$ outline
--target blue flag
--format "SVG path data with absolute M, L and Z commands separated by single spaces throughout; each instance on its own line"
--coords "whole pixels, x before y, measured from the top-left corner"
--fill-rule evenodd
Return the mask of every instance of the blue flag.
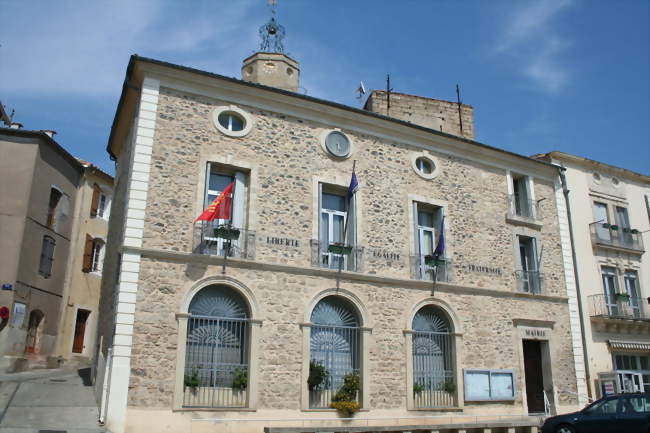
M 357 191 L 359 187 L 356 175 L 354 171 L 353 171 L 350 183 L 347 194 L 347 198 L 348 202 L 349 202 Z
M 440 229 L 440 233 L 437 245 L 433 253 L 434 260 L 437 262 L 444 259 L 445 240 L 444 233 L 444 215 L 441 221 Z

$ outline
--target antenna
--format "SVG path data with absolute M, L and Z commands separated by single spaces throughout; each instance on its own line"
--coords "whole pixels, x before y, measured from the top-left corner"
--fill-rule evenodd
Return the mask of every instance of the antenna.
M 462 115 L 461 104 L 460 89 L 458 84 L 456 84 L 456 89 L 458 105 L 459 122 L 460 126 L 460 134 L 463 135 L 463 128 Z
M 389 116 L 390 110 L 390 93 L 391 93 L 393 89 L 391 88 L 390 81 L 390 76 L 391 75 L 387 74 L 386 84 L 387 100 L 387 116 Z
M 363 81 L 360 81 L 360 84 L 356 91 L 358 94 L 356 98 L 359 99 L 361 99 L 366 93 L 366 89 L 364 84 Z

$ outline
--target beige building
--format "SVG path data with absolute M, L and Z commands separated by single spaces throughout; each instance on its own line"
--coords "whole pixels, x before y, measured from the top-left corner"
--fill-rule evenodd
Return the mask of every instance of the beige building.
M 0 128 L 0 153 L 4 156 L 0 161 L 0 282 L 0 305 L 7 314 L 0 325 L 0 370 L 6 372 L 48 366 L 48 361 L 56 352 L 56 340 L 65 285 L 65 279 L 70 249 L 70 240 L 73 235 L 73 210 L 76 205 L 77 189 L 82 181 L 83 167 L 53 139 L 51 132 L 23 130 L 16 122 Z
M 113 178 L 90 163 L 79 160 L 84 170 L 82 180 L 77 193 L 77 205 L 74 212 L 74 227 L 71 241 L 72 245 L 63 298 L 61 318 L 57 343 L 57 354 L 62 365 L 87 365 L 94 355 L 102 272 L 112 195 Z
M 382 111 L 387 94 L 374 92 L 363 110 L 299 94 L 298 63 L 280 53 L 259 53 L 244 60 L 241 80 L 132 55 L 107 148 L 116 163 L 116 180 L 103 275 L 96 385 L 103 419 L 111 432 L 229 431 L 250 433 L 299 425 L 303 431 L 322 431 L 338 426 L 419 426 L 466 425 L 528 431 L 539 422 L 527 414 L 565 412 L 586 403 L 583 358 L 568 224 L 559 167 L 474 141 L 472 107 L 461 105 L 463 130 L 451 103 L 401 94 L 388 113 Z M 230 226 L 193 221 L 231 183 L 234 187 Z M 354 195 L 347 193 L 354 166 L 360 187 Z M 435 112 L 445 118 L 434 125 L 417 123 Z M 360 409 L 347 421 L 345 408 Z
M 650 177 L 617 167 L 562 152 L 552 152 L 536 157 L 564 167 L 568 196 L 573 242 L 575 249 L 581 311 L 590 393 L 592 398 L 616 392 L 650 391 L 650 258 L 646 252 L 650 229 Z

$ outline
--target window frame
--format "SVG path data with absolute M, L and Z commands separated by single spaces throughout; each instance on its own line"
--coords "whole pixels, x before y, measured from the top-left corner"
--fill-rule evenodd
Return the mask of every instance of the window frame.
M 508 214 L 518 220 L 533 222 L 539 224 L 540 217 L 538 209 L 538 203 L 535 196 L 534 177 L 525 174 L 508 170 L 506 174 L 507 178 L 508 198 Z M 518 194 L 516 194 L 516 185 L 523 186 L 526 198 L 527 214 L 522 209 L 522 198 L 518 198 Z
M 105 241 L 100 238 L 93 238 L 90 273 L 101 274 L 103 270 L 103 265 L 105 254 Z
M 54 253 L 56 245 L 56 241 L 53 237 L 48 235 L 44 235 L 43 237 L 39 263 L 38 272 L 43 278 L 51 278 L 53 271 Z M 49 256 L 46 256 L 49 250 Z M 45 266 L 48 266 L 46 271 Z
M 335 242 L 331 242 L 334 232 L 334 226 L 333 221 L 336 216 L 342 217 L 344 235 L 342 240 L 344 245 L 353 247 L 350 255 L 343 255 L 343 261 L 342 270 L 348 270 L 359 271 L 359 262 L 356 256 L 357 252 L 357 194 L 354 194 L 349 201 L 347 195 L 347 187 L 340 186 L 335 184 L 320 182 L 318 184 L 318 210 L 317 214 L 318 256 L 317 266 L 326 269 L 338 269 L 338 261 L 330 259 L 333 257 L 340 257 L 341 255 L 329 252 L 328 247 Z M 323 194 L 339 196 L 343 199 L 345 211 L 325 208 L 323 204 Z M 324 229 L 323 224 L 323 216 L 327 214 L 328 228 L 328 246 L 324 245 L 323 233 Z M 325 257 L 329 258 L 327 266 L 324 262 Z M 345 226 L 347 222 L 347 233 L 345 233 Z
M 514 369 L 493 369 L 471 368 L 463 368 L 464 392 L 464 396 L 465 402 L 492 401 L 514 401 L 517 397 L 516 374 Z M 472 396 L 468 388 L 467 373 L 487 373 L 490 397 L 486 398 Z M 492 397 L 492 392 L 493 388 L 492 383 L 492 376 L 495 374 L 511 374 L 512 392 L 512 397 Z
M 244 110 L 234 105 L 227 106 L 216 106 L 212 112 L 212 124 L 221 133 L 228 136 L 238 138 L 244 137 L 250 133 L 254 125 L 254 120 L 253 116 Z M 240 116 L 244 122 L 243 129 L 239 131 L 233 131 L 220 124 L 219 117 L 222 113 L 229 113 L 229 112 Z

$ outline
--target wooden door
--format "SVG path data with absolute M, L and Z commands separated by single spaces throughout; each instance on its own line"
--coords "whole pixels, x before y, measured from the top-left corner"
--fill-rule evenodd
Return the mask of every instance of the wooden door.
M 87 321 L 90 311 L 81 309 L 77 309 L 77 314 L 75 326 L 75 330 L 73 344 L 73 353 L 82 353 L 84 348 L 84 344 L 85 330 Z
M 523 340 L 524 366 L 527 400 L 529 413 L 544 413 L 543 380 L 542 362 L 541 351 L 541 342 L 532 340 Z

